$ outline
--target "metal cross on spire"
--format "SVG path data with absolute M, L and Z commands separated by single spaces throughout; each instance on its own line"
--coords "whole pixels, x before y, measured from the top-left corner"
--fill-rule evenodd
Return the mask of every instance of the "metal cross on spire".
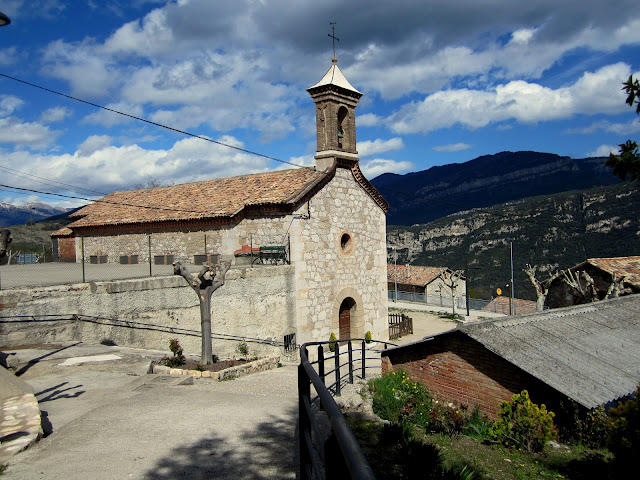
M 335 41 L 338 40 L 340 39 L 335 36 L 335 26 L 336 22 L 330 22 L 331 27 L 333 32 L 327 35 L 332 38 L 333 48 L 333 57 L 336 58 L 335 47 Z

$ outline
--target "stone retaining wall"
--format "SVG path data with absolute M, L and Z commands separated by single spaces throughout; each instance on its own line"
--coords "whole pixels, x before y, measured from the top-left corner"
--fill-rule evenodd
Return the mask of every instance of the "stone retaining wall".
M 200 354 L 200 336 L 155 331 L 133 324 L 137 322 L 169 328 L 192 330 L 197 335 L 200 331 L 200 319 L 198 297 L 181 276 L 168 276 L 28 289 L 0 291 L 0 346 L 15 346 L 23 344 L 81 341 L 97 343 L 106 341 L 121 345 L 151 349 L 168 350 L 169 339 L 178 338 L 186 354 Z M 274 266 L 259 268 L 234 268 L 227 273 L 227 282 L 212 296 L 212 333 L 246 337 L 251 356 L 280 353 L 279 347 L 252 342 L 250 338 L 274 340 L 282 343 L 284 335 L 296 332 L 293 266 Z M 213 352 L 221 358 L 234 356 L 239 340 L 213 339 Z M 113 319 L 121 326 L 103 325 L 69 320 L 73 314 Z M 58 319 L 40 322 L 47 315 L 60 315 Z M 23 324 L 10 321 L 25 316 Z
M 280 361 L 280 355 L 275 355 L 250 362 L 241 365 L 235 366 L 216 372 L 193 370 L 189 370 L 153 364 L 151 369 L 154 374 L 176 375 L 177 376 L 183 375 L 201 378 L 210 378 L 220 380 L 229 380 L 245 376 L 250 374 L 277 368 Z

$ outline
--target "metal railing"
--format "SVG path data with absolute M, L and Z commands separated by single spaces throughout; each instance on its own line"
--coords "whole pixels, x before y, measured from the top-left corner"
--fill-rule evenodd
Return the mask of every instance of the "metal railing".
M 348 424 L 333 397 L 341 395 L 342 385 L 348 383 L 353 384 L 355 378 L 366 379 L 368 369 L 380 368 L 372 365 L 372 360 L 380 361 L 379 349 L 371 348 L 378 344 L 385 347 L 396 344 L 374 340 L 368 345 L 364 339 L 350 339 L 333 342 L 310 342 L 300 346 L 300 364 L 298 368 L 300 475 L 300 480 L 341 479 L 375 479 L 373 472 Z M 309 348 L 317 345 L 317 360 L 309 361 Z M 325 358 L 325 347 L 331 349 L 330 345 L 334 346 L 334 351 Z M 346 355 L 347 360 L 342 363 L 341 355 Z M 317 395 L 311 397 L 312 386 Z M 332 370 L 327 370 L 328 363 L 332 366 Z M 334 380 L 329 385 L 325 383 Z

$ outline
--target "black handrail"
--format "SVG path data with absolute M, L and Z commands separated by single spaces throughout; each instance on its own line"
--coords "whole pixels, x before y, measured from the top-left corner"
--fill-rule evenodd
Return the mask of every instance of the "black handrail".
M 330 389 L 335 387 L 335 395 L 340 395 L 342 378 L 348 378 L 349 384 L 354 382 L 353 341 L 362 344 L 361 351 L 361 379 L 366 377 L 366 359 L 375 357 L 366 357 L 366 344 L 364 339 L 349 339 L 333 342 L 329 341 L 304 343 L 300 348 L 301 361 L 298 369 L 299 415 L 300 479 L 304 480 L 330 478 L 375 479 L 373 472 L 348 424 L 333 397 Z M 324 438 L 317 423 L 314 408 L 318 401 L 317 409 L 323 409 L 330 423 L 331 433 L 328 437 Z M 332 343 L 335 347 L 334 357 L 335 367 L 331 372 L 325 372 L 324 363 L 331 358 L 324 358 L 324 347 Z M 347 342 L 349 362 L 340 365 L 340 343 Z M 308 348 L 312 346 L 318 346 L 318 361 L 309 361 Z M 328 386 L 325 385 L 326 375 L 335 374 L 336 382 Z M 341 375 L 340 370 L 343 365 L 349 365 L 348 373 Z M 317 392 L 317 397 L 311 398 L 311 384 Z M 371 342 L 387 345 L 395 344 L 375 340 Z M 313 367 L 318 364 L 318 373 Z

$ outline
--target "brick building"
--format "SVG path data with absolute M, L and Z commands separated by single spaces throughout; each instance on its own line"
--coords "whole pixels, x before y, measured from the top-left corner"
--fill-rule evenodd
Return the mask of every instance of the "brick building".
M 557 414 L 567 399 L 573 400 L 584 410 L 610 404 L 634 392 L 640 380 L 640 296 L 632 295 L 587 305 L 463 325 L 459 328 L 413 343 L 385 350 L 382 355 L 383 372 L 401 369 L 405 371 L 415 380 L 426 385 L 436 398 L 472 407 L 476 405 L 491 418 L 496 418 L 500 402 L 511 399 L 512 395 L 526 389 L 535 403 L 543 403 Z
M 332 66 L 324 77 L 308 91 L 316 105 L 317 150 L 315 167 L 284 170 L 156 188 L 114 192 L 74 213 L 68 228 L 55 234 L 59 259 L 97 263 L 173 263 L 193 264 L 203 260 L 230 260 L 238 267 L 244 251 L 253 254 L 256 248 L 284 252 L 284 262 L 293 266 L 287 298 L 273 298 L 272 301 L 292 305 L 287 314 L 294 318 L 298 342 L 328 339 L 332 331 L 343 337 L 361 337 L 370 330 L 376 338 L 387 338 L 386 237 L 386 219 L 387 203 L 362 174 L 356 149 L 355 108 L 362 95 L 343 76 L 334 57 Z M 274 331 L 274 338 L 282 334 Z

